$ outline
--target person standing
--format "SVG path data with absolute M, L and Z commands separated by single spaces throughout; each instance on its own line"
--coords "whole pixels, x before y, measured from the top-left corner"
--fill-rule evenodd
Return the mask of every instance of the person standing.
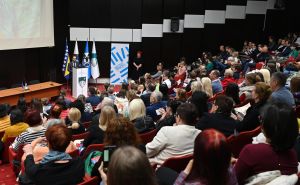
M 144 75 L 143 68 L 142 53 L 142 51 L 137 51 L 137 53 L 136 57 L 133 62 L 133 66 L 134 70 L 132 70 L 132 75 L 131 73 L 132 79 L 137 79 L 141 76 Z

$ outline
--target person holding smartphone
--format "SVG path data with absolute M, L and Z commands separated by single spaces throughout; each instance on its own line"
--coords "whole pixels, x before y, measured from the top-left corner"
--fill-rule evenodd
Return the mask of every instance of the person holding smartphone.
M 131 146 L 124 146 L 119 148 L 113 153 L 110 161 L 109 162 L 107 174 L 104 169 L 104 163 L 102 162 L 98 170 L 101 176 L 102 182 L 103 185 L 118 185 L 128 183 L 132 185 L 158 185 L 154 176 L 153 170 L 145 154 L 136 148 Z

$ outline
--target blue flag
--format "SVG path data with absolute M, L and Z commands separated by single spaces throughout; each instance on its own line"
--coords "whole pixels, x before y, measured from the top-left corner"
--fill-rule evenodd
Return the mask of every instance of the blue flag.
M 89 50 L 88 41 L 87 39 L 85 49 L 82 62 L 82 66 L 88 68 L 88 80 L 91 76 L 91 68 L 89 54 Z
M 67 81 L 70 77 L 71 71 L 72 68 L 70 67 L 72 67 L 70 63 L 70 60 L 68 48 L 67 38 L 66 40 L 65 53 L 64 57 L 63 66 L 62 68 L 63 74 Z

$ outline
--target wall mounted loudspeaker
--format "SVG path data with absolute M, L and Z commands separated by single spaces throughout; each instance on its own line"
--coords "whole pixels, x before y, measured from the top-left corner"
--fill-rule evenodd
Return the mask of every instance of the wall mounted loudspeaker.
M 179 24 L 179 18 L 177 17 L 172 17 L 171 20 L 171 30 L 172 32 L 176 32 L 179 31 L 179 26 L 180 22 Z

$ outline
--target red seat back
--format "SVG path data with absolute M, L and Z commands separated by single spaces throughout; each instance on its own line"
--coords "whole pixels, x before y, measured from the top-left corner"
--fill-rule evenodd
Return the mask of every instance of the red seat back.
M 141 139 L 143 144 L 147 144 L 147 143 L 151 142 L 156 135 L 157 134 L 157 130 L 155 129 L 153 130 L 139 135 Z
M 97 176 L 91 177 L 86 177 L 85 175 L 84 180 L 84 181 L 77 185 L 99 185 L 100 181 L 98 177 Z
M 90 132 L 85 132 L 80 134 L 74 135 L 72 135 L 72 141 L 82 139 L 88 138 L 87 137 L 89 133 Z
M 83 122 L 83 126 L 86 128 L 84 129 L 88 129 L 90 127 L 91 123 L 91 121 L 89 121 L 84 123 Z
M 8 148 L 9 158 L 10 165 L 15 174 L 18 174 L 21 169 L 21 166 L 19 166 L 15 165 L 15 162 L 20 162 L 21 164 L 22 157 L 24 153 L 23 149 L 24 145 L 20 145 L 18 149 L 18 151 L 14 151 L 14 149 L 10 148 Z
M 167 167 L 172 169 L 179 173 L 184 170 L 191 159 L 193 159 L 193 154 L 190 154 L 186 155 L 177 157 L 173 157 L 166 160 L 161 166 L 162 167 Z
M 103 151 L 104 149 L 104 144 L 92 144 L 88 146 L 85 150 L 82 156 L 82 157 L 85 161 L 86 157 L 90 154 L 90 152 L 94 150 L 99 151 Z
M 8 150 L 10 145 L 14 142 L 15 138 L 16 137 L 9 137 L 9 139 L 8 137 L 4 143 L 4 149 L 2 155 L 2 162 L 4 163 L 8 163 L 9 161 L 9 150 Z
M 258 135 L 261 131 L 261 127 L 260 126 L 255 129 L 251 131 L 247 131 L 239 133 L 237 136 L 233 135 L 232 135 L 227 138 L 227 142 L 231 150 L 234 157 L 237 159 L 241 151 L 245 145 L 253 143 L 252 142 L 252 138 Z

